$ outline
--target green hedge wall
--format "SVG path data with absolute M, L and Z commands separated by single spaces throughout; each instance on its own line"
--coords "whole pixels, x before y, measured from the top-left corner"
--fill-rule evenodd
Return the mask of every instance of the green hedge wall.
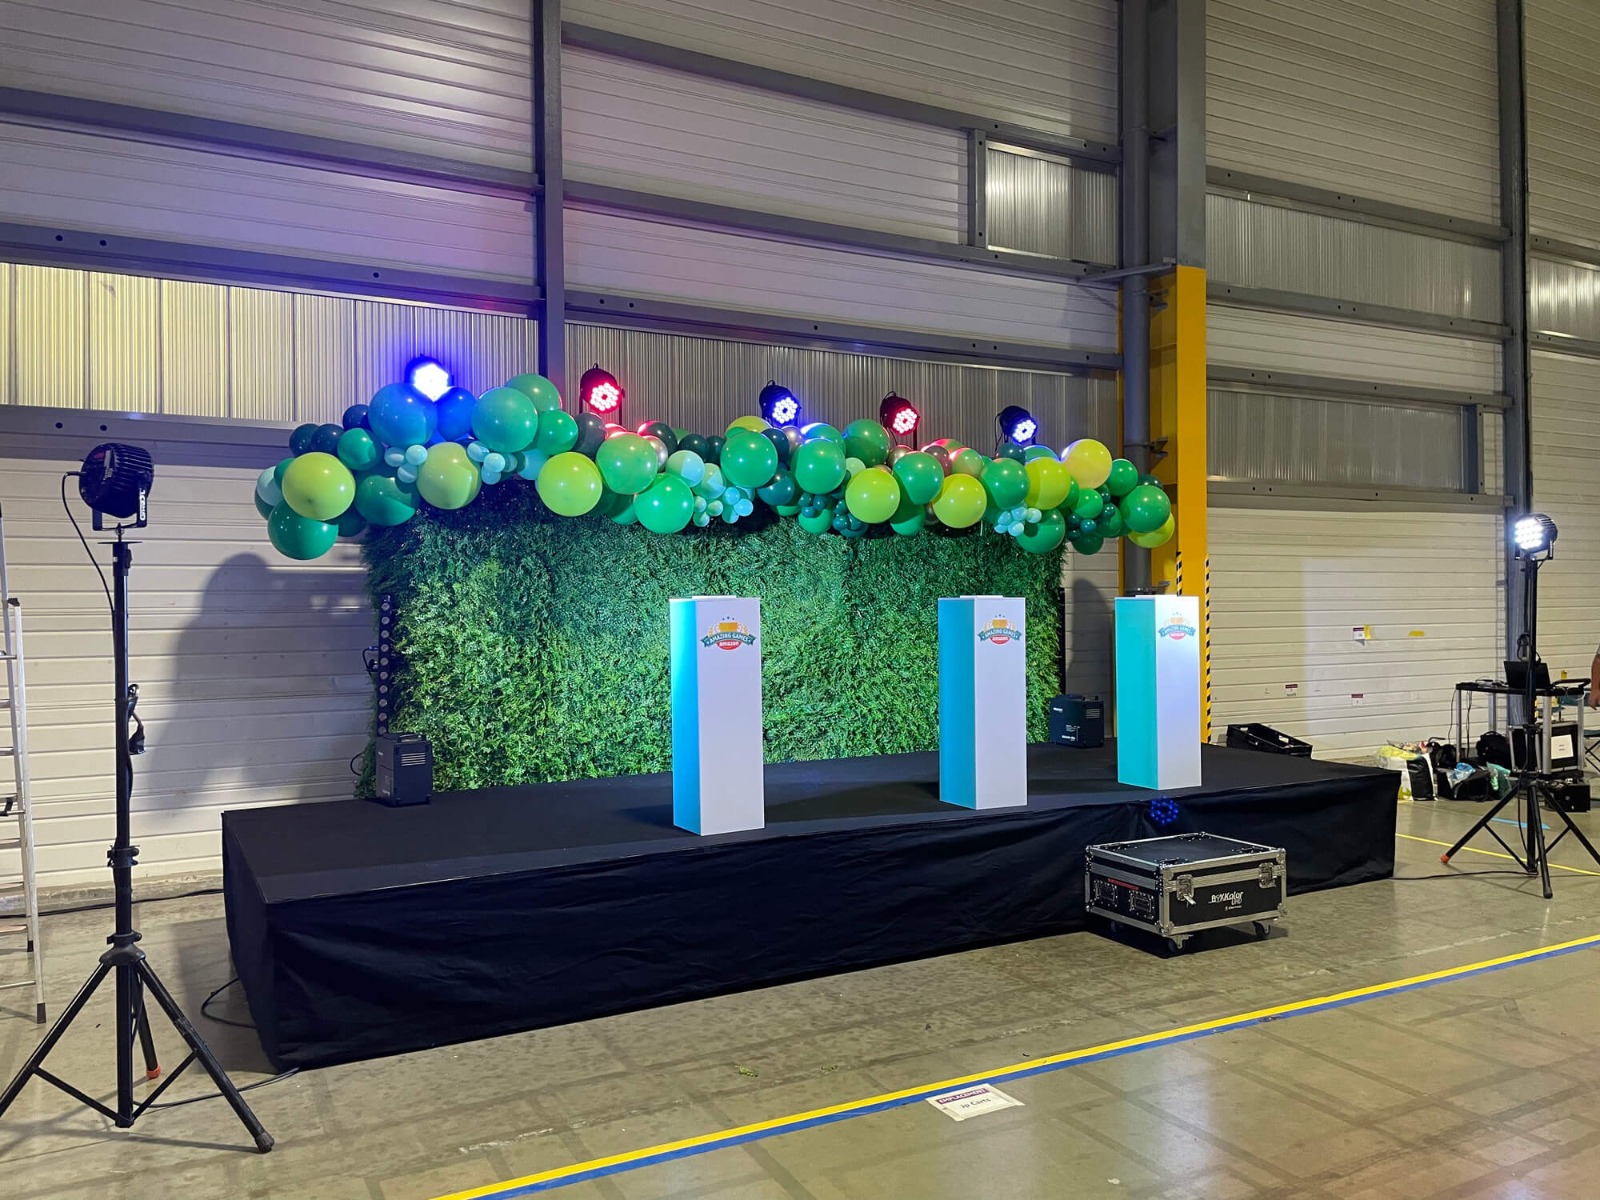
M 1032 556 L 997 534 L 847 539 L 807 534 L 790 520 L 663 537 L 597 517 L 551 517 L 530 488 L 507 483 L 458 513 L 424 511 L 404 526 L 369 532 L 365 548 L 370 593 L 397 597 L 398 702 L 393 728 L 425 734 L 432 742 L 440 791 L 670 769 L 668 600 L 679 595 L 724 594 L 760 596 L 763 616 L 765 747 L 768 762 L 933 749 L 937 744 L 937 598 L 965 594 L 1005 594 L 1026 597 L 1030 739 L 1044 737 L 1047 701 L 1058 689 L 1061 555 Z

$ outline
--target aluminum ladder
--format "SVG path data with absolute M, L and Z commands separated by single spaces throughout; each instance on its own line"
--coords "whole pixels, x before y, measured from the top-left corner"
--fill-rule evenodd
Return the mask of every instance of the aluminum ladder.
M 0 626 L 4 626 L 0 647 L 0 661 L 4 666 L 4 692 L 0 696 L 0 706 L 9 715 L 10 740 L 0 748 L 0 758 L 10 765 L 9 781 L 0 774 L 0 990 L 32 988 L 37 1022 L 46 1021 L 42 958 L 31 811 L 31 793 L 28 760 L 25 677 L 20 601 L 10 594 L 6 563 L 3 513 L 0 513 Z M 27 962 L 28 978 L 16 979 L 13 964 L 20 960 Z M 14 865 L 20 874 L 11 874 Z

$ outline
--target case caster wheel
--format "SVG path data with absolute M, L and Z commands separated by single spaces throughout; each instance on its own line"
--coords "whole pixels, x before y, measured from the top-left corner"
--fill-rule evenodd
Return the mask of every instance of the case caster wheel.
M 1255 936 L 1258 940 L 1265 940 L 1271 936 L 1271 923 L 1263 921 L 1255 921 L 1253 925 Z
M 1164 946 L 1167 957 L 1174 957 L 1182 954 L 1185 949 L 1186 939 L 1176 938 L 1169 937 L 1165 939 Z

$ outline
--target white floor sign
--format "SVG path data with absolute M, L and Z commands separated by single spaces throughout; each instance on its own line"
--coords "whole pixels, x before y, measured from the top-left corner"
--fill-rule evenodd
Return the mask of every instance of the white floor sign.
M 1006 1108 L 1024 1106 L 1022 1102 L 989 1085 L 977 1085 L 928 1098 L 927 1102 L 956 1121 L 962 1121 L 974 1116 Z

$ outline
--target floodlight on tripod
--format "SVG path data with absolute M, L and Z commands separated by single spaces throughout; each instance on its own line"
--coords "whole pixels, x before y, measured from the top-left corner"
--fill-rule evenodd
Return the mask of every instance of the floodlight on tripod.
M 131 842 L 132 757 L 143 750 L 143 727 L 135 713 L 139 688 L 129 682 L 128 621 L 128 583 L 132 559 L 131 545 L 123 536 L 125 529 L 146 527 L 155 467 L 147 450 L 110 442 L 92 449 L 79 471 L 61 476 L 62 505 L 105 587 L 110 608 L 115 712 L 115 839 L 107 852 L 113 885 L 115 926 L 96 968 L 0 1096 L 1 1117 L 31 1079 L 38 1077 L 125 1130 L 133 1125 L 192 1063 L 199 1062 L 263 1154 L 272 1148 L 274 1142 L 149 963 L 133 920 L 132 868 L 137 865 L 138 848 Z M 114 1016 L 117 1088 L 114 1108 L 53 1074 L 42 1064 L 107 978 L 114 982 L 116 1012 Z M 142 1099 L 135 1099 L 134 1043 L 142 1049 L 147 1081 L 161 1077 L 145 997 L 151 996 L 188 1045 L 189 1055 Z M 67 503 L 66 480 L 76 474 L 80 496 L 92 511 L 94 529 L 102 529 L 108 516 L 114 523 L 112 583 L 108 584 Z
M 1558 531 L 1553 519 L 1541 513 L 1530 513 L 1516 520 L 1512 527 L 1515 558 L 1542 561 L 1552 557 Z

